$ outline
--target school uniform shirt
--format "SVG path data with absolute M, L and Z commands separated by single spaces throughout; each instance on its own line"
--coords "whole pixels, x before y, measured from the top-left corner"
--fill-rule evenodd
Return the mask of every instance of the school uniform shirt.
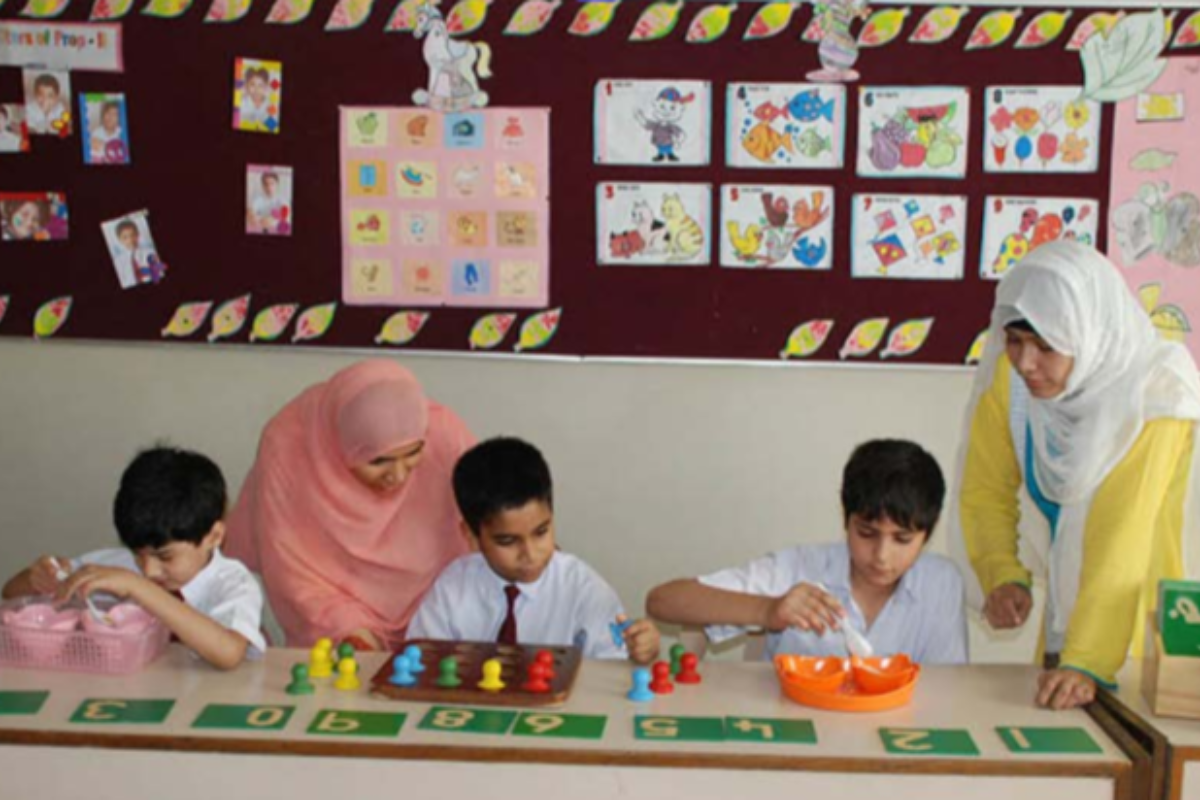
M 259 658 L 265 652 L 266 642 L 260 627 L 264 601 L 262 590 L 250 571 L 239 561 L 226 557 L 219 548 L 213 550 L 211 561 L 179 592 L 188 605 L 209 617 L 224 627 L 244 637 L 249 644 L 247 658 Z M 126 569 L 141 574 L 133 554 L 123 547 L 93 551 L 77 558 L 72 563 L 73 570 L 89 564 Z
M 20 152 L 22 145 L 22 138 L 16 134 L 8 130 L 0 129 L 0 152 Z
M 265 126 L 266 122 L 270 115 L 268 110 L 270 106 L 270 99 L 265 99 L 261 105 L 256 105 L 250 96 L 246 94 L 240 105 L 239 125 L 243 128 L 256 128 L 260 126 Z
M 521 591 L 514 604 L 518 641 L 523 644 L 578 645 L 586 658 L 617 659 L 626 657 L 626 648 L 614 644 L 609 626 L 624 612 L 616 593 L 599 574 L 579 558 L 563 552 L 556 552 L 536 582 L 515 584 Z M 507 612 L 506 581 L 494 572 L 479 552 L 460 557 L 444 570 L 422 602 L 408 629 L 407 637 L 457 641 L 496 641 Z
M 43 112 L 40 106 L 35 103 L 26 104 L 26 123 L 29 133 L 46 134 L 53 133 L 52 124 L 62 118 L 66 113 L 64 105 L 60 102 L 51 107 L 48 112 Z
M 123 133 L 120 126 L 110 132 L 102 126 L 90 131 L 91 149 L 91 156 L 93 160 L 102 160 L 106 158 L 106 148 L 108 144 L 113 141 L 118 141 L 123 139 Z
M 948 558 L 924 552 L 904 575 L 869 629 L 851 594 L 849 549 L 845 543 L 799 546 L 773 553 L 740 567 L 723 570 L 697 579 L 705 586 L 760 596 L 781 597 L 799 583 L 822 584 L 845 608 L 854 627 L 867 636 L 877 655 L 904 653 L 920 664 L 960 664 L 968 662 L 966 619 L 963 604 L 963 583 L 957 567 Z M 823 636 L 793 628 L 767 635 L 766 658 L 782 653 L 817 656 L 848 656 L 841 631 L 827 631 Z M 715 625 L 705 628 L 710 640 L 717 643 L 744 633 L 744 627 Z
M 278 214 L 287 204 L 281 196 L 268 197 L 264 194 L 258 194 L 253 202 L 251 209 L 259 224 L 264 226 L 268 230 L 274 232 L 278 227 L 279 221 Z M 263 220 L 267 221 L 264 225 Z

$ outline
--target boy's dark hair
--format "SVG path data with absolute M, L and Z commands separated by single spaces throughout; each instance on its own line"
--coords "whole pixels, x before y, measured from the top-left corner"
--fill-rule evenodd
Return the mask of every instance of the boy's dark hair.
M 553 508 L 553 488 L 549 467 L 539 450 L 525 441 L 510 437 L 496 437 L 480 443 L 462 456 L 454 469 L 453 486 L 459 510 L 472 533 L 479 537 L 483 524 L 498 513 L 521 507 L 532 501 L 541 501 Z
M 113 110 L 120 114 L 120 104 L 116 101 L 107 101 L 102 104 L 100 114 L 101 120 L 108 111 Z
M 41 88 L 49 88 L 53 90 L 56 95 L 62 94 L 59 81 L 54 75 L 46 74 L 40 74 L 34 79 L 33 86 L 35 92 Z
M 123 220 L 116 226 L 115 231 L 118 236 L 123 232 L 127 230 L 131 230 L 135 233 L 139 233 L 138 229 L 135 223 L 129 220 Z
M 261 80 L 264 84 L 269 83 L 270 77 L 268 70 L 264 67 L 252 67 L 245 72 L 245 81 L 248 86 L 250 81 L 256 79 Z
M 941 470 L 935 459 L 920 446 L 906 440 L 872 440 L 858 446 L 844 468 L 841 495 L 845 524 L 853 513 L 868 521 L 874 522 L 885 516 L 893 523 L 908 530 L 925 532 L 927 541 L 939 518 L 945 495 L 945 484 Z
M 123 473 L 113 509 L 113 519 L 122 543 L 132 551 L 162 547 L 172 542 L 181 541 L 198 544 L 223 517 L 226 505 L 226 485 L 220 469 L 207 457 L 197 453 L 167 446 L 157 446 L 138 454 Z

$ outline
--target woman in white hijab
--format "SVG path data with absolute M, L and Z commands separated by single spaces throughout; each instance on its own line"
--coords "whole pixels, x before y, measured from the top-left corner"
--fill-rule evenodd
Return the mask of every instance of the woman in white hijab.
M 1198 526 L 1191 498 L 1200 479 L 1193 457 L 1196 424 L 1200 417 L 1200 382 L 1193 359 L 1182 345 L 1162 341 L 1114 266 L 1097 251 L 1070 241 L 1043 245 L 1020 262 L 998 287 L 990 332 L 967 418 L 968 436 L 960 464 L 959 522 L 966 553 L 979 584 L 972 588 L 991 626 L 999 629 L 1023 626 L 1032 610 L 1031 573 L 1021 559 L 1041 554 L 1048 565 L 1048 600 L 1042 644 L 1052 666 L 1040 677 L 1036 702 L 1057 709 L 1076 707 L 1093 700 L 1097 684 L 1112 686 L 1132 644 L 1140 651 L 1146 615 L 1155 605 L 1158 580 L 1184 577 L 1185 544 L 1195 544 Z M 1037 510 L 1021 520 L 1021 499 L 1031 500 Z

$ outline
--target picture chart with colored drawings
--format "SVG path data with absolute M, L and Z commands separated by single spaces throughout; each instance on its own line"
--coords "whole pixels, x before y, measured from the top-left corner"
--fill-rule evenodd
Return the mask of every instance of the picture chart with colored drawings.
M 1095 246 L 1099 216 L 1099 203 L 1096 199 L 988 196 L 985 203 L 980 275 L 983 279 L 998 280 L 1017 262 L 1026 255 L 1044 244 L 1061 239 L 1071 239 L 1090 246 Z
M 844 86 L 796 83 L 731 83 L 727 89 L 726 108 L 726 160 L 729 167 L 771 169 L 838 169 L 843 166 L 845 130 L 845 90 Z
M 966 176 L 968 157 L 967 150 L 971 99 L 969 89 L 960 87 L 865 87 L 859 87 L 857 175 L 864 177 L 961 179 Z
M 1099 102 L 1081 99 L 1081 88 L 1077 86 L 997 86 L 987 88 L 985 107 L 984 165 L 987 172 L 1021 173 L 1094 173 L 1098 166 L 1101 114 Z
M 340 119 L 343 297 L 348 305 L 413 306 L 540 307 L 549 301 L 549 108 L 494 108 L 443 114 L 422 108 L 342 107 Z
M 726 185 L 721 187 L 721 204 L 720 265 L 726 267 L 821 270 L 831 269 L 833 264 L 833 223 L 834 189 L 828 186 L 770 185 Z
M 599 183 L 596 189 L 597 229 L 597 262 L 602 265 L 627 265 L 703 266 L 711 264 L 711 186 L 707 184 L 641 183 Z
M 857 278 L 956 280 L 963 278 L 966 234 L 967 198 L 963 196 L 855 194 L 852 203 L 852 277 Z

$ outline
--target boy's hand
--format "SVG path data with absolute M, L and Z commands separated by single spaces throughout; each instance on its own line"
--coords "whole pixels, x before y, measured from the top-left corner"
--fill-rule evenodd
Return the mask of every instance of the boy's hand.
M 1021 584 L 1007 583 L 993 589 L 986 599 L 983 611 L 988 622 L 995 629 L 999 630 L 1015 628 L 1024 624 L 1032 610 L 1033 600 L 1030 590 Z
M 1073 709 L 1087 704 L 1095 700 L 1096 684 L 1092 678 L 1075 670 L 1063 669 L 1057 669 L 1042 672 L 1039 676 L 1036 701 L 1039 706 L 1059 710 Z
M 42 557 L 29 566 L 29 575 L 30 585 L 36 594 L 55 594 L 59 587 L 59 571 L 64 571 L 69 563 L 69 559 L 47 555 Z
M 75 596 L 85 597 L 95 592 L 104 592 L 123 599 L 132 598 L 136 600 L 149 588 L 155 587 L 153 583 L 143 576 L 126 569 L 94 565 L 87 565 L 73 573 L 67 580 L 57 586 L 56 599 L 61 602 L 68 600 Z
M 660 634 L 654 623 L 647 619 L 641 619 L 634 622 L 622 633 L 629 655 L 630 660 L 639 665 L 647 665 L 652 663 L 658 656 L 660 649 Z
M 779 631 L 791 627 L 824 635 L 827 628 L 836 630 L 847 613 L 838 600 L 817 586 L 809 583 L 801 583 L 796 585 L 784 595 L 774 600 L 768 608 L 765 628 L 771 631 Z

